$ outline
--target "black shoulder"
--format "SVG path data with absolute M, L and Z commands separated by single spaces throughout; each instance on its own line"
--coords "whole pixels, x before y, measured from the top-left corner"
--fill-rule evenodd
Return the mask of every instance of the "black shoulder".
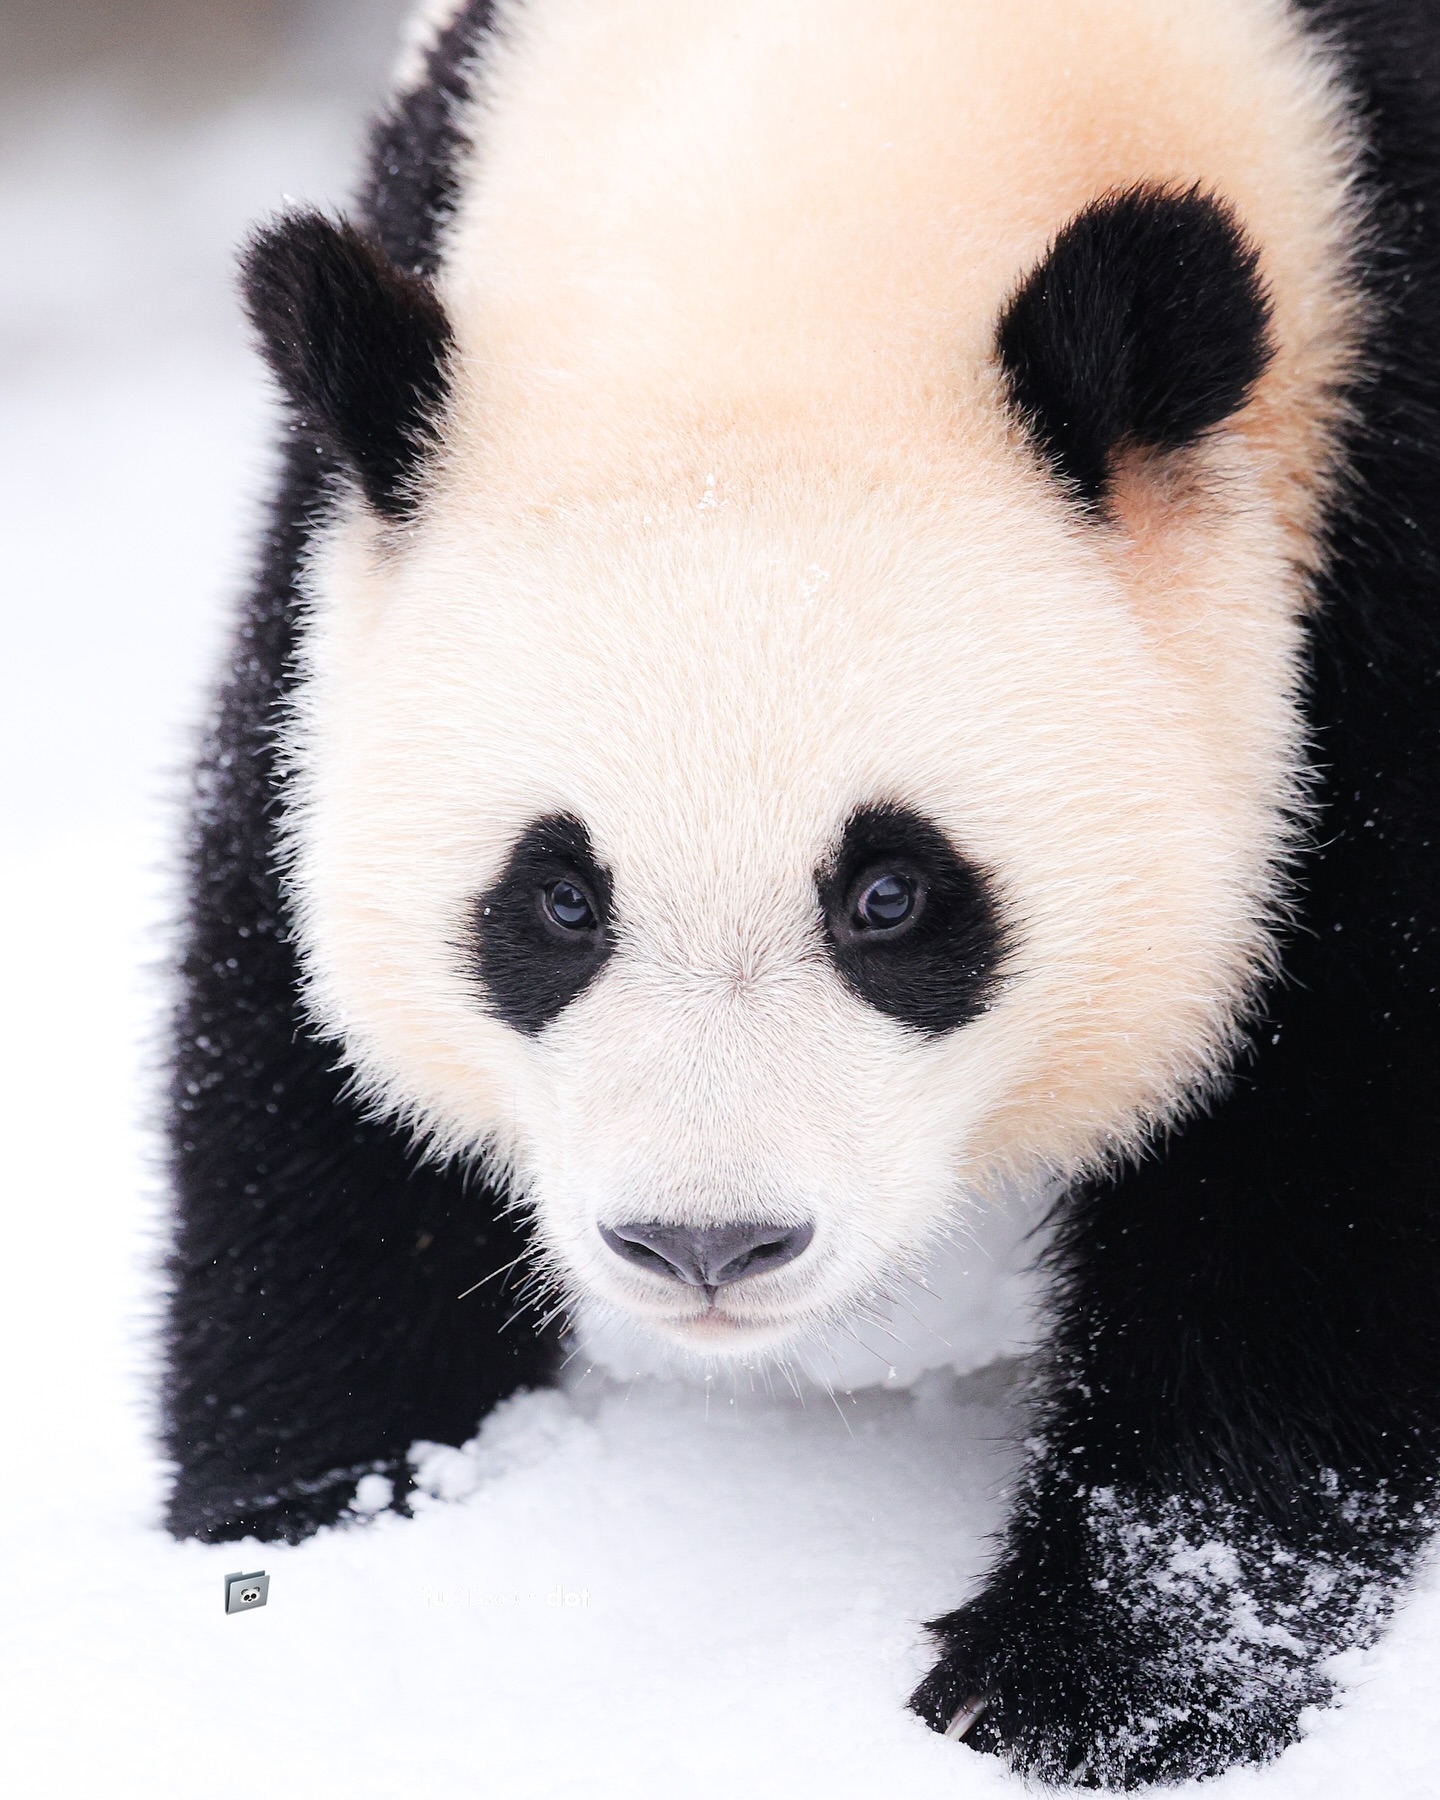
M 360 215 L 369 233 L 394 263 L 413 274 L 429 277 L 437 270 L 442 228 L 454 210 L 458 194 L 458 164 L 469 143 L 460 113 L 472 93 L 478 53 L 491 24 L 492 0 L 463 0 L 450 23 L 440 32 L 427 54 L 423 78 L 415 87 L 398 97 L 376 122 L 370 140 L 368 167 L 360 198 Z

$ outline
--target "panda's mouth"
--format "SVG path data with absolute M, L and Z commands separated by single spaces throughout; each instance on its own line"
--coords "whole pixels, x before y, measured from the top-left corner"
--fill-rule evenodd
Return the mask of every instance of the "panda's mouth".
M 813 1309 L 805 1306 L 797 1292 L 777 1293 L 770 1281 L 747 1288 L 691 1289 L 683 1296 L 652 1289 L 642 1294 L 634 1292 L 610 1298 L 633 1324 L 655 1337 L 704 1356 L 735 1357 L 780 1347 L 803 1335 L 813 1318 Z
M 646 1321 L 648 1328 L 658 1336 L 702 1355 L 738 1356 L 777 1346 L 795 1337 L 800 1329 L 799 1321 L 782 1313 L 748 1313 L 741 1315 L 727 1309 L 723 1303 L 712 1303 L 701 1310 L 686 1314 L 650 1315 Z

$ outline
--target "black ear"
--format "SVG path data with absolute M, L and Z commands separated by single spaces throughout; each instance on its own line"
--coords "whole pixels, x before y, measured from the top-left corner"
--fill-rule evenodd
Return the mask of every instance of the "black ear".
M 276 378 L 302 423 L 353 469 L 370 504 L 385 517 L 399 520 L 414 510 L 414 479 L 447 391 L 447 358 L 453 335 L 444 311 L 429 283 L 402 271 L 353 227 L 307 210 L 290 213 L 257 234 L 243 254 L 242 273 L 245 302 Z
M 1045 257 L 1008 303 L 998 327 L 997 346 L 1012 405 L 1059 473 L 1092 505 L 1101 498 L 1117 451 L 1130 446 L 1168 451 L 1185 447 L 1241 407 L 1271 357 L 1270 304 L 1258 271 L 1258 255 L 1227 205 L 1199 190 L 1140 186 L 1094 200 L 1059 232 Z

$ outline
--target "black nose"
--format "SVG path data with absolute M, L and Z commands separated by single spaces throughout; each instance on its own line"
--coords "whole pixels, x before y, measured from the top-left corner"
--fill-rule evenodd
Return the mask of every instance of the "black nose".
M 627 1223 L 613 1227 L 599 1226 L 600 1235 L 613 1252 L 640 1267 L 692 1286 L 713 1289 L 781 1266 L 799 1257 L 813 1238 L 813 1225 L 787 1226 L 773 1223 L 735 1224 L 707 1228 L 650 1223 Z

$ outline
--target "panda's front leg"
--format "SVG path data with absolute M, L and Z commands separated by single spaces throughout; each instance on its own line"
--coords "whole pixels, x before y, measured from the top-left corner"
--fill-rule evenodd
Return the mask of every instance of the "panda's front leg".
M 1338 1138 L 1327 1170 L 1324 1154 L 1286 1170 L 1282 1148 L 1240 1166 L 1222 1113 L 1143 1169 L 1070 1197 L 1058 1223 L 1056 1317 L 1020 1480 L 999 1558 L 980 1593 L 931 1627 L 944 1653 L 911 1702 L 926 1722 L 1049 1783 L 1118 1790 L 1215 1774 L 1236 1763 L 1267 1761 L 1300 1735 L 1302 1710 L 1334 1697 L 1329 1657 L 1374 1640 L 1433 1522 L 1436 1428 L 1433 1213 L 1418 1182 L 1361 1186 Z

